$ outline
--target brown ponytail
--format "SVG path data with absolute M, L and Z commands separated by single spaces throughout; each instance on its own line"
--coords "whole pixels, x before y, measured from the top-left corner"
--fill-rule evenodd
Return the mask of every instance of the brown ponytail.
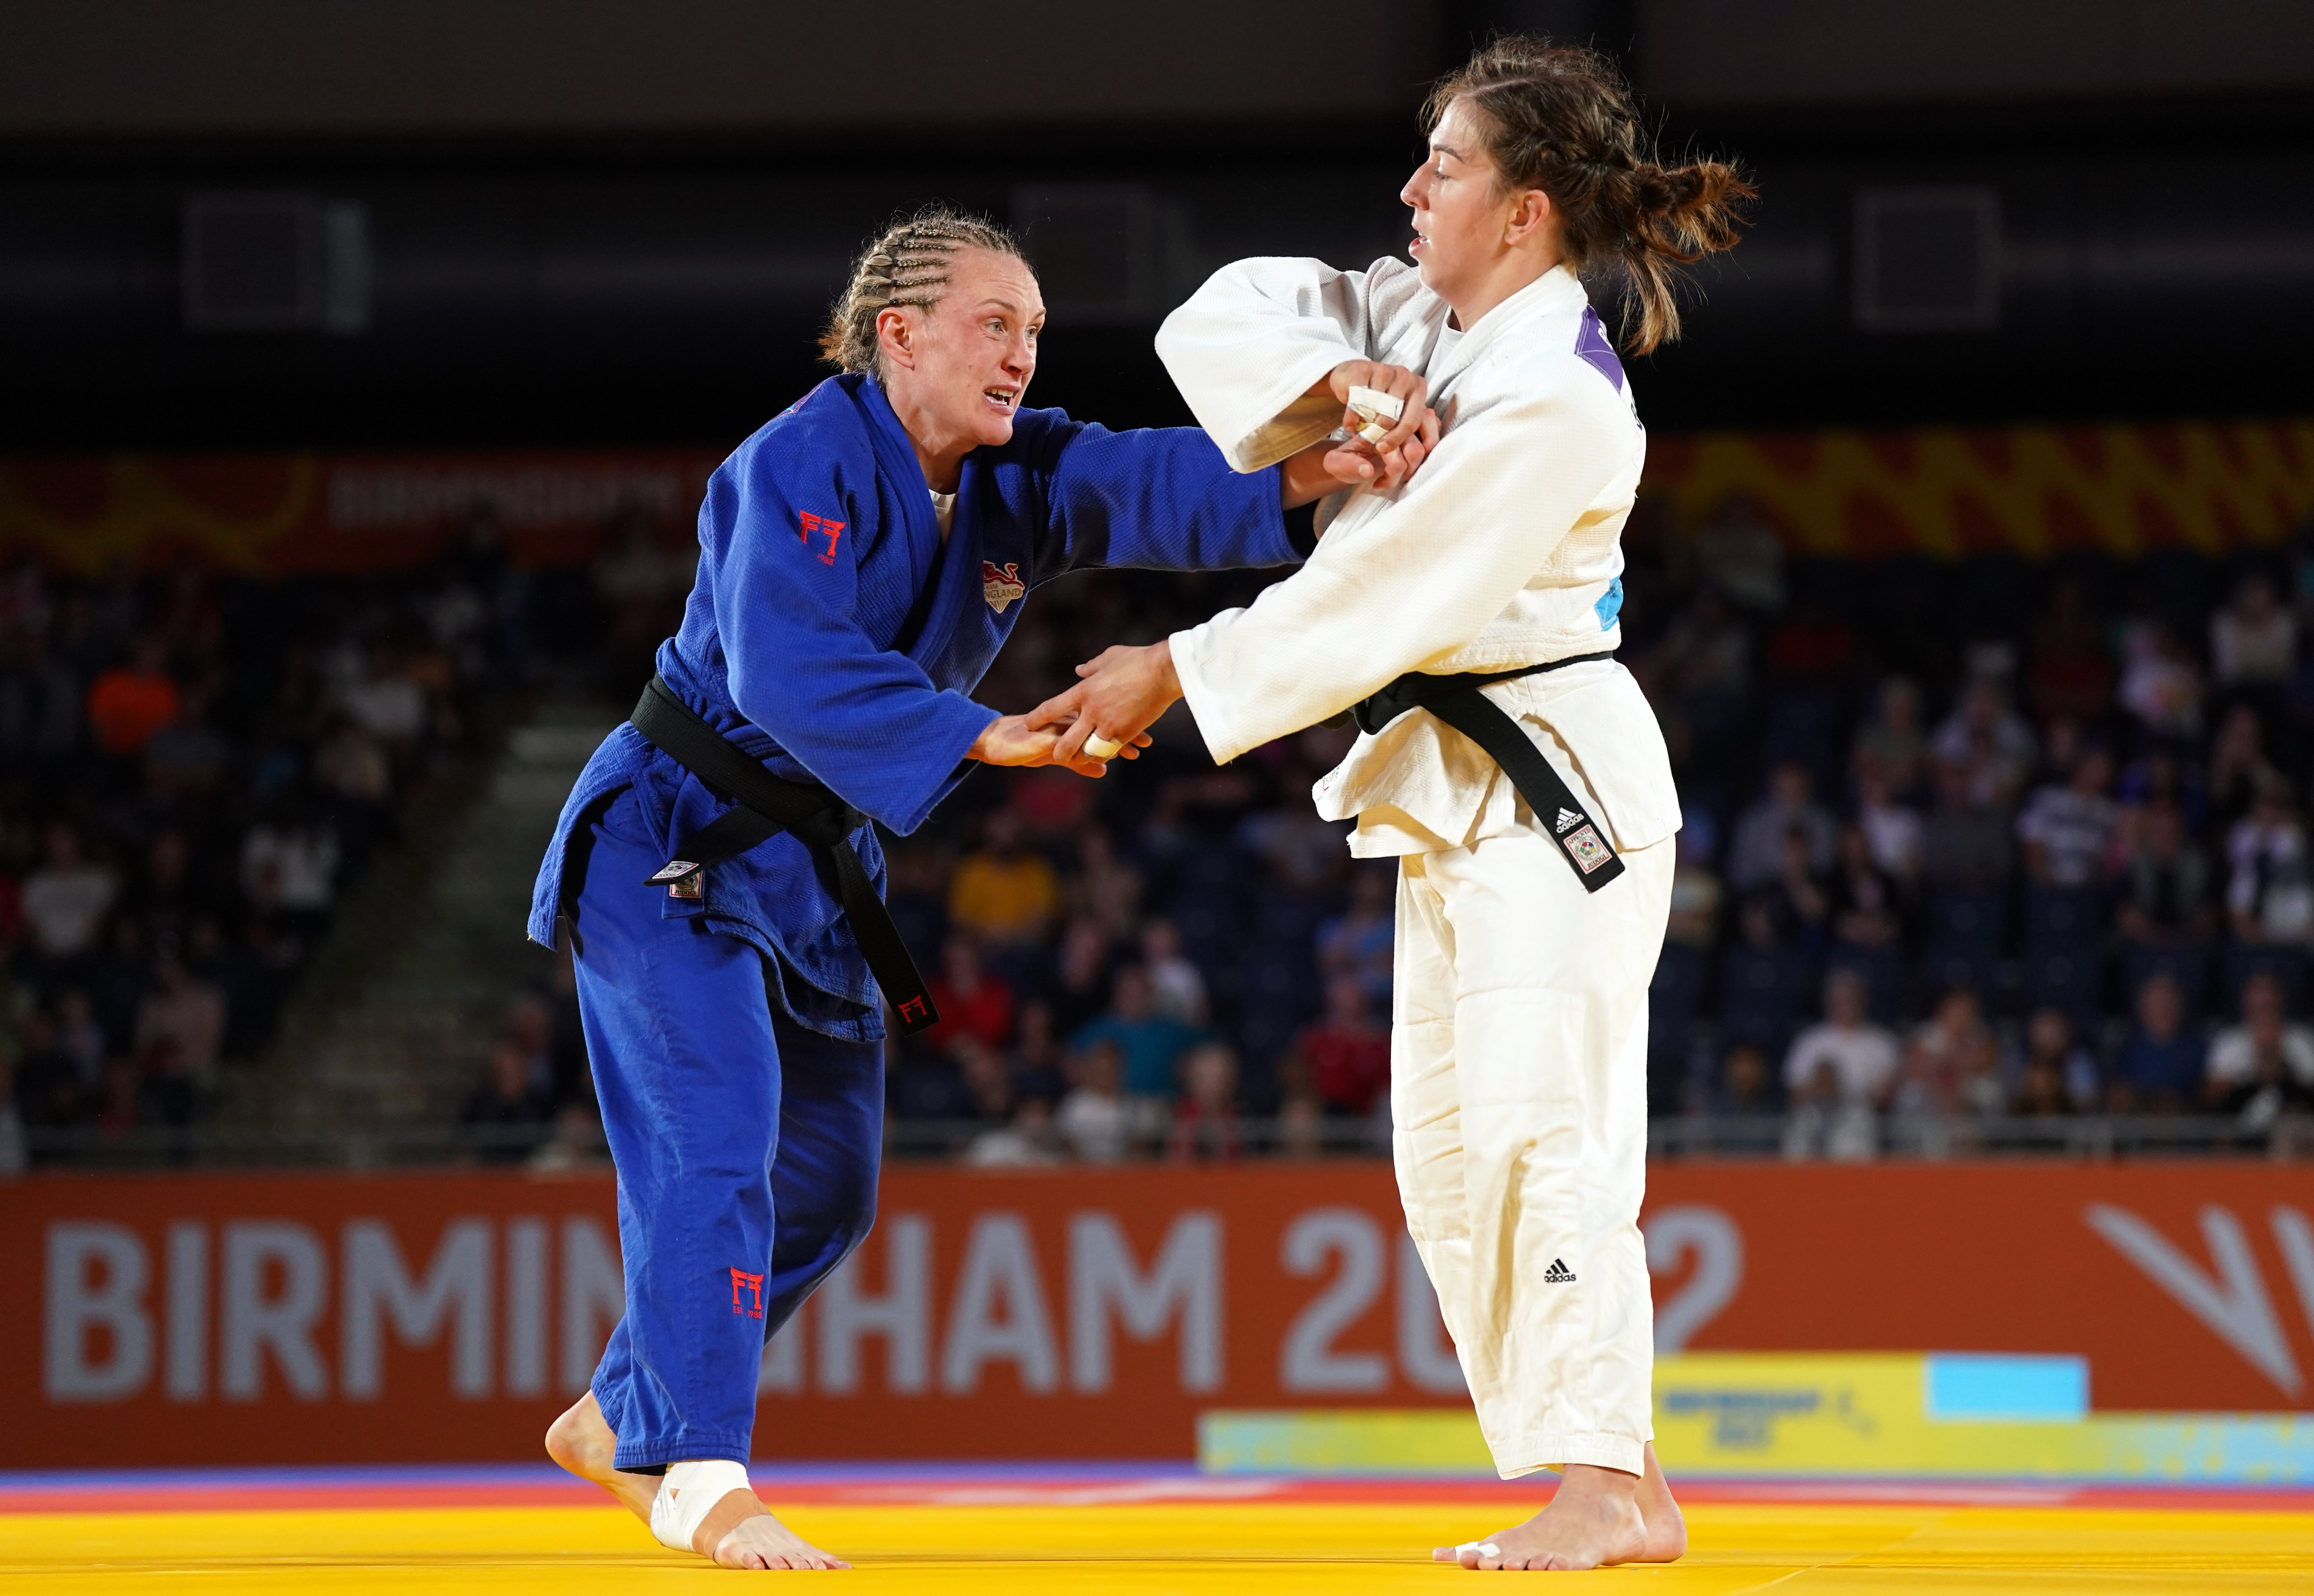
M 1550 196 L 1559 225 L 1564 259 L 1578 275 L 1595 262 L 1611 260 L 1621 269 L 1629 348 L 1645 354 L 1679 336 L 1680 313 L 1673 293 L 1688 264 L 1736 245 L 1744 219 L 1738 204 L 1757 192 L 1732 165 L 1714 159 L 1665 168 L 1638 119 L 1628 86 L 1612 63 L 1588 48 L 1552 46 L 1537 37 L 1509 36 L 1496 40 L 1435 86 L 1425 110 L 1432 128 L 1458 101 L 1471 107 L 1506 191 L 1540 189 Z M 1636 308 L 1638 331 L 1629 330 Z
M 951 259 L 959 249 L 976 248 L 1022 259 L 1020 244 L 1007 230 L 991 222 L 940 207 L 930 207 L 891 226 L 867 245 L 856 260 L 846 291 L 833 309 L 817 347 L 823 358 L 846 372 L 879 372 L 877 322 L 882 309 L 893 306 L 933 307 L 942 297 L 949 281 Z

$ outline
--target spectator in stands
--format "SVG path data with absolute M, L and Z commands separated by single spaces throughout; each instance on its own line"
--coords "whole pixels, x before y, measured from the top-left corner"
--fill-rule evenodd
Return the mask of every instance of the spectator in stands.
M 2259 973 L 2244 984 L 2241 995 L 2242 1022 L 2217 1032 L 2208 1052 L 2201 1095 L 2207 1105 L 2230 1112 L 2239 1111 L 2250 1098 L 2273 1087 L 2292 1091 L 2314 1090 L 2314 1029 L 2287 1020 L 2283 986 L 2272 974 Z
M 1121 1088 L 1124 1071 L 1124 1054 L 1116 1041 L 1102 1037 L 1074 1052 L 1068 1068 L 1072 1084 L 1054 1116 L 1056 1133 L 1076 1158 L 1091 1162 L 1111 1163 L 1123 1160 L 1128 1138 L 1127 1111 Z
M 941 971 L 929 984 L 934 1005 L 941 1018 L 925 1036 L 926 1043 L 936 1049 L 951 1050 L 967 1038 L 989 1050 L 1001 1048 L 1011 1038 L 1016 1004 L 1013 991 L 1002 979 L 983 969 L 976 945 L 968 934 L 951 934 L 944 947 Z
M 1243 1134 L 1236 1100 L 1238 1071 L 1235 1054 L 1223 1043 L 1207 1041 L 1191 1048 L 1179 1061 L 1181 1092 L 1175 1107 L 1167 1145 L 1168 1157 L 1174 1162 L 1237 1162 L 1243 1150 Z
M 340 850 L 335 828 L 314 816 L 302 799 L 291 796 L 278 805 L 274 815 L 252 826 L 245 836 L 240 855 L 243 889 L 254 899 L 261 896 L 279 913 L 315 932 L 335 903 Z
M 2264 729 L 2255 706 L 2239 702 L 2227 711 L 2212 743 L 2206 781 L 2211 812 L 2216 825 L 2229 828 L 2254 807 L 2258 793 L 2265 785 L 2287 783 L 2265 754 Z
M 2280 603 L 2273 579 L 2263 572 L 2252 572 L 2239 583 L 2230 604 L 2212 618 L 2210 632 L 2212 675 L 2221 688 L 2278 686 L 2290 679 L 2297 659 L 2296 616 Z
M 51 965 L 62 966 L 80 961 L 95 948 L 106 917 L 119 894 L 119 880 L 113 870 L 85 857 L 79 832 L 59 822 L 48 827 L 44 861 L 24 878 L 21 891 L 22 910 L 35 953 Z
M 528 1157 L 526 1167 L 534 1173 L 565 1174 L 591 1169 L 608 1169 L 610 1163 L 607 1144 L 596 1110 L 587 1102 L 567 1102 L 554 1113 L 550 1134 Z
M 100 747 L 110 754 L 125 757 L 140 754 L 155 733 L 178 718 L 182 698 L 177 683 L 165 668 L 165 649 L 159 639 L 148 637 L 137 641 L 128 661 L 97 675 L 89 688 L 85 708 L 87 722 Z
M 1890 1099 L 1891 1113 L 1922 1128 L 1915 1133 L 1933 1138 L 1933 1124 L 1956 1113 L 1998 1113 L 2006 1105 L 1998 1042 L 1983 1020 L 1980 1001 L 1973 987 L 1954 985 L 1941 993 L 1929 1018 L 1914 1028 L 1906 1044 L 1901 1078 Z M 1940 1151 L 1940 1147 L 1922 1146 L 1921 1151 Z
M 1009 1120 L 1016 1105 L 1018 1093 L 1009 1063 L 1002 1053 L 972 1035 L 962 1035 L 954 1041 L 949 1051 L 958 1066 L 967 1107 L 971 1117 L 986 1125 L 1001 1125 Z
M 1830 886 L 1829 913 L 1832 939 L 1840 945 L 1871 949 L 1894 950 L 1904 939 L 1908 906 L 1900 883 L 1878 866 L 1867 836 L 1860 825 L 1850 825 L 1841 831 L 1837 862 Z
M 2061 720 L 2092 726 L 2103 719 L 2114 701 L 2115 674 L 2098 622 L 2089 612 L 2082 586 L 2070 576 L 2055 583 L 2049 608 L 2034 628 L 2027 690 L 2032 710 L 2045 724 Z
M 2114 775 L 2111 756 L 2102 748 L 2092 745 L 2079 754 L 2063 785 L 2051 784 L 2034 791 L 2017 819 L 2027 877 L 2038 886 L 2071 890 L 2096 885 L 2103 877 L 2106 857 L 2113 841 L 2118 807 L 2107 793 Z
M 2186 1024 L 2184 994 L 2176 978 L 2164 972 L 2153 974 L 2142 984 L 2136 998 L 2136 1022 L 2115 1062 L 2112 1093 L 2115 1108 L 2123 1111 L 2174 1112 L 2197 1096 L 2204 1070 L 2204 1049 Z
M 1717 589 L 1706 586 L 1668 628 L 1659 640 L 1641 656 L 1636 667 L 1653 703 L 1687 722 L 1695 735 L 1709 745 L 1732 733 L 1744 719 L 1752 680 L 1750 636 Z
M 1196 965 L 1183 954 L 1179 931 L 1170 920 L 1160 917 L 1147 921 L 1142 930 L 1142 959 L 1151 983 L 1154 1011 L 1192 1027 L 1203 1028 L 1207 1023 L 1209 1008 L 1205 980 Z
M 1390 1037 L 1387 1027 L 1375 1022 L 1364 985 L 1354 977 L 1338 974 L 1327 983 L 1325 1016 L 1299 1033 L 1291 1051 L 1299 1072 L 1330 1118 L 1362 1118 L 1371 1115 L 1389 1083 Z
M 1873 864 L 1907 893 L 1920 882 L 1922 869 L 1924 824 L 1921 812 L 1895 798 L 1895 786 L 1877 758 L 1859 757 L 1856 763 L 1858 798 L 1856 823 L 1865 835 Z
M 2120 702 L 2149 733 L 2157 737 L 2183 742 L 2198 735 L 2202 722 L 2202 682 L 2199 670 L 2177 637 L 2165 627 L 2152 624 L 2139 626 L 2130 634 L 2124 669 L 2118 695 Z
M 460 1120 L 473 1134 L 471 1146 L 476 1157 L 487 1163 L 521 1163 L 544 1141 L 554 1114 L 553 1105 L 531 1080 L 530 1061 L 519 1041 L 503 1036 L 491 1048 L 484 1079 L 468 1098 Z
M 2216 924 L 2214 885 L 2206 852 L 2188 836 L 2177 804 L 2164 800 L 2125 810 L 2116 835 L 2121 860 L 2116 924 L 2126 939 L 2142 946 L 2178 946 L 2203 942 L 2213 934 Z
M 1020 818 L 1007 807 L 991 811 L 983 821 L 981 847 L 960 862 L 949 885 L 948 905 L 951 924 L 976 935 L 983 946 L 998 952 L 1031 950 L 1045 936 L 1062 909 L 1062 885 L 1047 860 L 1023 845 Z
M 2103 1087 L 2094 1057 L 2075 1041 L 2071 1019 L 2060 1010 L 2044 1007 L 2032 1013 L 2026 1027 L 2026 1048 L 2015 1111 L 2023 1115 L 2043 1116 L 2094 1110 L 2101 1100 Z
M 1776 1089 L 1764 1051 L 1752 1044 L 1742 1044 L 1729 1050 L 1720 1065 L 1719 1077 L 1709 1098 L 1709 1111 L 1716 1115 L 1731 1117 L 1761 1115 L 1776 1111 Z
M 1053 1098 L 1046 1095 L 1033 1094 L 1021 1098 L 1009 1124 L 979 1132 L 967 1147 L 963 1162 L 976 1168 L 1041 1168 L 1059 1163 L 1068 1149 L 1056 1124 Z
M 1071 1038 L 1072 1048 L 1081 1051 L 1104 1042 L 1113 1043 L 1119 1051 L 1123 1068 L 1123 1088 L 1132 1140 L 1153 1142 L 1161 1138 L 1177 1083 L 1176 1066 L 1181 1054 L 1202 1037 L 1197 1028 L 1155 1012 L 1152 985 L 1144 967 L 1129 964 L 1117 971 L 1109 1008 Z
M 1821 953 L 1827 934 L 1832 902 L 1824 882 L 1812 867 L 1812 848 L 1806 833 L 1797 826 L 1785 833 L 1780 868 L 1774 877 L 1756 887 L 1746 900 L 1746 907 L 1762 910 L 1773 923 L 1778 942 L 1801 949 L 1812 957 Z
M 1868 993 L 1864 981 L 1852 971 L 1838 968 L 1826 978 L 1824 990 L 1824 1020 L 1802 1031 L 1793 1042 L 1784 1062 L 1784 1080 L 1796 1102 L 1815 1091 L 1820 1068 L 1830 1067 L 1840 1100 L 1877 1107 L 1886 1100 L 1896 1080 L 1899 1057 L 1895 1036 L 1868 1019 Z
M 1938 806 L 1926 824 L 1923 842 L 1924 876 L 1930 886 L 1938 890 L 1982 894 L 2000 891 L 2006 885 L 2013 854 L 2009 824 L 1991 794 L 1973 784 L 1966 765 L 1940 762 L 1937 767 Z
M 1047 1001 L 1034 999 L 1020 1006 L 1017 1016 L 1017 1036 L 1012 1057 L 1016 1084 L 1023 1096 L 1042 1096 L 1055 1102 L 1066 1089 L 1065 1063 L 1053 1010 Z
M 1053 979 L 1046 992 L 1057 1036 L 1071 1037 L 1108 1008 L 1114 948 L 1103 930 L 1090 920 L 1072 921 L 1064 930 L 1054 965 Z
M 1352 866 L 1349 904 L 1343 913 L 1320 921 L 1315 937 L 1318 968 L 1326 977 L 1347 976 L 1359 983 L 1374 1010 L 1387 1013 L 1391 993 L 1394 948 L 1396 869 L 1390 861 L 1364 861 Z
M 216 986 L 195 976 L 174 949 L 164 949 L 154 962 L 155 984 L 145 995 L 136 1016 L 133 1048 L 142 1057 L 150 1057 L 156 1048 L 165 1048 L 177 1069 L 195 1085 L 211 1082 L 220 1060 L 226 1018 L 225 999 Z
M 1940 764 L 1965 769 L 1981 802 L 2007 804 L 2021 788 L 2037 761 L 2038 745 L 2029 725 L 2011 710 L 2002 683 L 1992 675 L 1979 675 L 1965 686 L 1949 716 L 1937 727 L 1930 749 Z
M 1850 1097 L 1835 1060 L 1820 1056 L 1792 1094 L 1793 1103 L 1785 1123 L 1782 1142 L 1783 1157 L 1792 1160 L 1825 1160 L 1846 1162 L 1869 1161 L 1878 1154 L 1878 1133 L 1872 1104 Z
M 2286 781 L 2275 776 L 2263 782 L 2250 813 L 2234 825 L 2226 842 L 2230 873 L 2226 902 L 2230 924 L 2236 939 L 2248 944 L 2304 944 L 2314 932 L 2314 869 L 2310 869 L 2307 841 Z
M 1768 885 L 1786 871 L 1786 834 L 1797 830 L 1803 841 L 1807 870 L 1817 873 L 1828 870 L 1833 862 L 1837 834 L 1835 819 L 1812 799 L 1812 780 L 1805 765 L 1791 761 L 1776 766 L 1762 798 L 1741 817 L 1734 835 L 1727 864 L 1728 880 L 1740 892 L 1748 893 Z
M 1920 785 L 1927 771 L 1929 742 L 1923 732 L 1921 693 L 1918 685 L 1907 678 L 1893 677 L 1882 682 L 1877 696 L 1874 719 L 1857 732 L 1852 754 L 1860 772 L 1868 763 L 1887 784 L 1888 791 L 1896 794 L 1909 793 Z
M 1076 868 L 1065 885 L 1072 914 L 1092 921 L 1112 942 L 1126 939 L 1138 920 L 1143 883 L 1139 871 L 1119 860 L 1110 834 L 1099 824 L 1087 824 L 1078 831 Z

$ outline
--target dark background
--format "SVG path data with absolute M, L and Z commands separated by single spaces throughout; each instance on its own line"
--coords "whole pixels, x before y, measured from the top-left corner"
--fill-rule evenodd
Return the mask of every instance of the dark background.
M 1246 252 L 1290 251 L 1359 263 L 1402 246 L 1398 190 L 1418 151 L 1424 84 L 1492 30 L 1522 27 L 1596 44 L 1622 58 L 1661 119 L 1665 147 L 1736 155 L 1763 190 L 1751 241 L 1703 277 L 1686 341 L 1637 370 L 1646 418 L 1658 428 L 2255 414 L 2301 409 L 2314 337 L 2314 25 L 2294 0 L 1546 0 L 1520 4 L 1186 0 L 1165 8 L 888 4 L 866 11 L 705 0 L 663 4 L 164 0 L 17 1 L 0 25 L 0 449 L 734 442 L 817 377 L 810 341 L 853 249 L 896 211 L 938 198 L 1028 227 L 1055 313 L 1034 399 L 1120 425 L 1182 418 L 1149 346 L 1156 321 L 1213 267 Z M 1993 197 L 1998 294 L 1987 325 L 1885 331 L 1859 325 L 1855 252 L 1861 197 L 1887 187 L 1963 187 Z M 192 303 L 193 216 L 251 199 L 303 208 L 310 303 L 299 326 L 219 328 Z

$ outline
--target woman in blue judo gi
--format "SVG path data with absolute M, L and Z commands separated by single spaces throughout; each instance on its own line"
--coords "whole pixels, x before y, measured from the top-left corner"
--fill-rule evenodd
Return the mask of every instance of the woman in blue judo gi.
M 636 712 L 596 752 L 568 799 L 536 885 L 528 931 L 543 945 L 570 937 L 587 1044 L 616 1173 L 627 1305 L 587 1394 L 548 1433 L 549 1453 L 643 1516 L 660 1540 L 734 1567 L 841 1567 L 766 1513 L 746 1481 L 761 1346 L 868 1232 L 882 1131 L 881 994 L 907 1030 L 931 1022 L 930 1002 L 882 909 L 875 823 L 912 833 L 975 761 L 1013 766 L 1057 763 L 1097 777 L 1101 761 L 1054 756 L 1062 727 L 1000 715 L 967 697 L 1019 618 L 1027 590 L 1067 572 L 1107 565 L 1180 569 L 1280 565 L 1301 559 L 1281 513 L 1346 481 L 1396 478 L 1419 463 L 1420 446 L 1386 458 L 1321 444 L 1268 472 L 1241 476 L 1197 428 L 1114 432 L 1021 405 L 1044 311 L 1032 272 L 1001 229 L 931 211 L 887 232 L 863 253 L 821 348 L 842 370 L 744 442 L 712 476 L 699 519 L 701 562 L 684 619 Z

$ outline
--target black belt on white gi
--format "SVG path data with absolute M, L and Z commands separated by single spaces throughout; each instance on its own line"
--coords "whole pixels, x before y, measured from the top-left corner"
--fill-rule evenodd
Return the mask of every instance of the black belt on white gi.
M 687 841 L 684 858 L 671 860 L 647 878 L 647 885 L 672 886 L 786 830 L 831 861 L 835 873 L 838 900 L 874 977 L 891 1004 L 904 1036 L 921 1032 L 940 1020 L 931 992 L 850 840 L 867 817 L 822 784 L 793 781 L 775 776 L 737 748 L 655 676 L 643 692 L 631 719 L 640 733 L 733 807 Z
M 1408 673 L 1352 708 L 1360 728 L 1373 735 L 1407 710 L 1422 708 L 1476 743 L 1495 760 L 1529 805 L 1540 824 L 1554 837 L 1585 889 L 1595 893 L 1626 869 L 1599 824 L 1514 719 L 1479 691 L 1484 685 L 1613 657 L 1600 651 L 1502 673 L 1442 675 Z

